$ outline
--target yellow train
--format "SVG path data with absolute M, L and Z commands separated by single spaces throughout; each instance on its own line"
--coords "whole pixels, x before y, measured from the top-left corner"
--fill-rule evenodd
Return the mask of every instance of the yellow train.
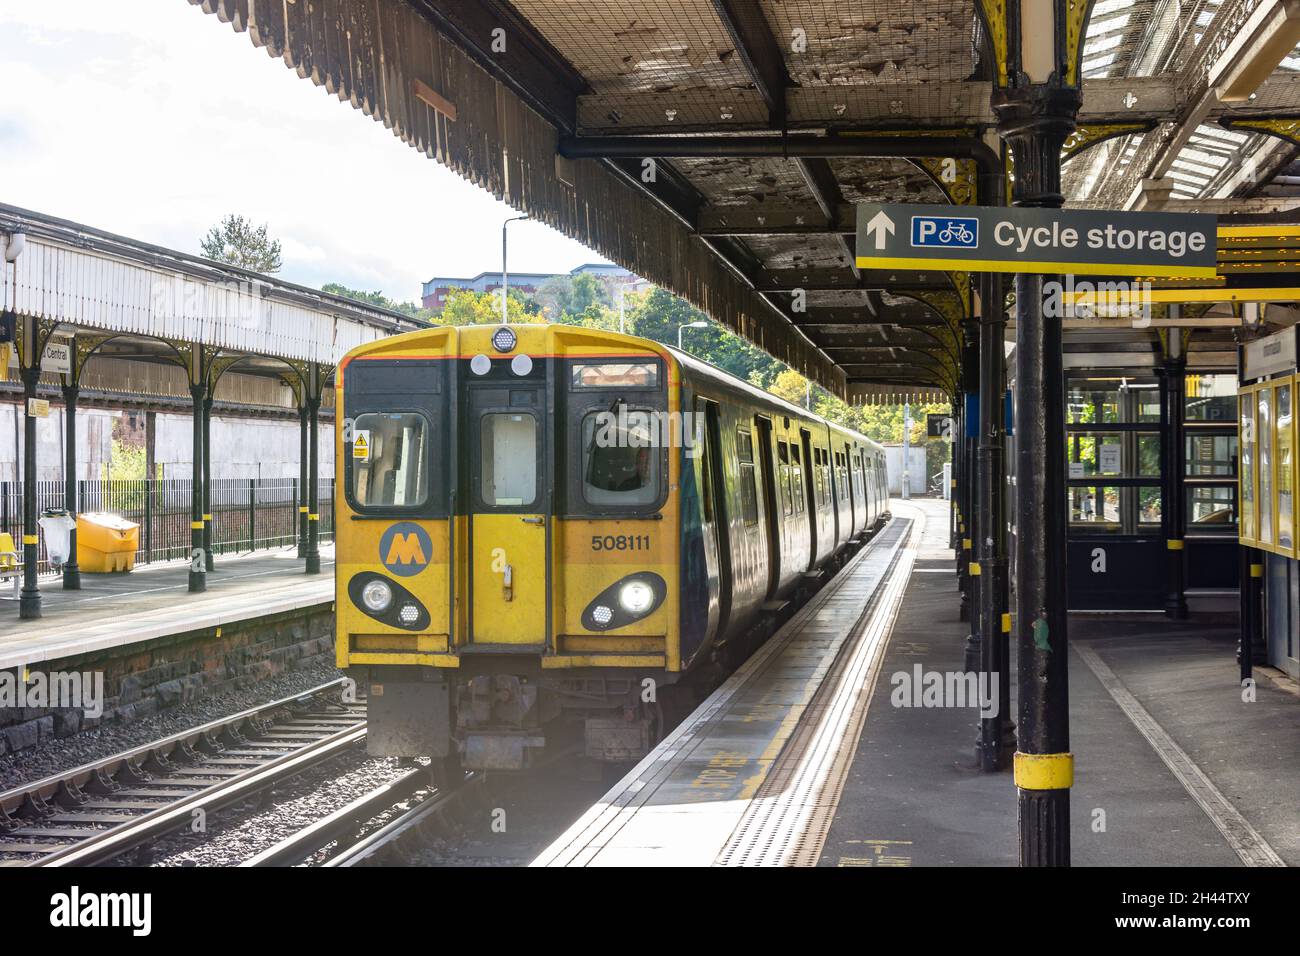
M 370 687 L 368 746 L 376 755 L 430 755 L 444 774 L 460 768 L 518 769 L 550 738 L 573 736 L 594 759 L 629 760 L 647 753 L 665 726 L 664 703 L 686 685 L 696 689 L 736 662 L 878 526 L 888 505 L 882 447 L 669 347 L 631 336 L 559 325 L 498 325 L 424 330 L 373 342 L 346 355 L 337 374 L 338 499 L 336 521 L 337 661 Z

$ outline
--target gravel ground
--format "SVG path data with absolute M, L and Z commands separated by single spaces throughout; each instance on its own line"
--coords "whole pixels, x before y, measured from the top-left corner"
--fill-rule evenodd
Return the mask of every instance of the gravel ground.
M 48 741 L 34 748 L 0 757 L 0 790 L 6 790 L 97 759 L 105 758 L 231 714 L 301 692 L 341 676 L 341 672 L 329 662 L 318 662 L 257 683 L 245 689 L 202 698 L 162 714 L 158 714 L 126 724 L 113 724 L 60 739 Z
M 303 774 L 266 796 L 224 809 L 215 817 L 209 819 L 206 833 L 185 833 L 156 842 L 150 848 L 150 862 L 157 866 L 235 866 L 380 786 L 409 772 L 410 766 L 400 766 L 397 758 L 368 758 L 362 748 L 354 753 L 340 757 Z M 122 864 L 136 862 L 127 857 Z

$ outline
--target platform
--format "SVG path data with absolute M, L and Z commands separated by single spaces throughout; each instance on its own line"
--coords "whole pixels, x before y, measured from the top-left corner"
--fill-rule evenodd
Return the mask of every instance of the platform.
M 835 866 L 1015 865 L 1017 859 L 1016 793 L 1009 770 L 988 775 L 974 768 L 975 708 L 893 706 L 894 676 L 922 671 L 961 672 L 969 626 L 957 619 L 958 598 L 944 502 L 920 499 L 892 504 L 896 521 L 772 641 L 538 858 L 533 865 L 808 865 Z M 1077 773 L 1071 796 L 1073 861 L 1077 865 L 1300 865 L 1300 808 L 1293 799 L 1300 776 L 1300 752 L 1281 752 L 1274 742 L 1300 732 L 1295 683 L 1272 669 L 1257 668 L 1257 700 L 1246 704 L 1238 688 L 1234 624 L 1172 623 L 1161 614 L 1117 616 L 1071 615 L 1071 726 Z
M 148 565 L 126 574 L 83 574 L 81 591 L 63 591 L 58 577 L 41 579 L 42 617 L 35 620 L 19 620 L 17 602 L 0 600 L 0 669 L 102 651 L 176 634 L 218 627 L 331 602 L 334 594 L 333 546 L 322 546 L 322 574 L 307 576 L 294 547 L 220 557 L 214 570 L 207 573 L 207 590 L 200 594 L 188 593 L 188 560 Z

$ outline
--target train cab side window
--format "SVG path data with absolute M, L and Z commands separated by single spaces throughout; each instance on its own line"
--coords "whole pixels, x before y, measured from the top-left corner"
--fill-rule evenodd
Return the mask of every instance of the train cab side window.
M 779 479 L 783 514 L 788 516 L 794 513 L 791 489 L 791 479 L 790 450 L 786 441 L 780 440 L 778 446 Z
M 354 439 L 348 459 L 352 469 L 352 498 L 361 507 L 420 507 L 428 501 L 427 439 L 429 428 L 425 417 L 417 413 L 382 414 L 368 413 L 357 416 L 354 423 Z
M 737 431 L 737 453 L 739 464 L 741 511 L 744 524 L 748 526 L 756 525 L 758 521 L 757 494 L 753 450 L 753 438 L 750 426 L 742 424 Z
M 652 505 L 658 500 L 660 488 L 659 478 L 661 454 L 650 428 L 633 412 L 619 417 L 607 412 L 593 412 L 584 417 L 583 424 L 583 442 L 584 452 L 582 494 L 589 504 L 600 506 L 625 506 Z

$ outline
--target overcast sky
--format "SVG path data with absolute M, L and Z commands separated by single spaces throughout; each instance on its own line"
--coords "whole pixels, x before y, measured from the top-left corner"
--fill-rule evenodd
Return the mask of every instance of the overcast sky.
M 235 211 L 268 226 L 283 245 L 284 279 L 315 287 L 333 281 L 403 300 L 419 300 L 421 282 L 434 275 L 469 275 L 500 268 L 500 222 L 514 211 L 397 140 L 387 129 L 253 47 L 249 39 L 184 0 L 5 0 L 0 6 L 4 67 L 0 74 L 0 201 L 179 250 L 198 254 L 200 237 L 226 214 Z M 511 224 L 511 270 L 538 272 L 564 271 L 601 257 L 541 224 Z

